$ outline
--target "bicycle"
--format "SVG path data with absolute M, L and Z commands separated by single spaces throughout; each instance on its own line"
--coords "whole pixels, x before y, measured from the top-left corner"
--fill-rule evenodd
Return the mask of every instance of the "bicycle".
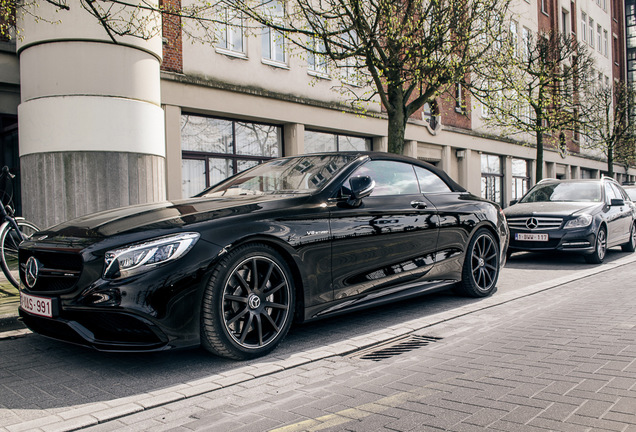
M 37 226 L 21 217 L 15 216 L 15 211 L 13 205 L 13 185 L 12 180 L 15 176 L 9 172 L 9 168 L 5 166 L 0 174 L 0 191 L 1 195 L 0 218 L 2 225 L 0 225 L 0 265 L 3 272 L 9 281 L 18 289 L 20 284 L 18 252 L 18 247 L 21 242 L 29 238 L 40 229 Z

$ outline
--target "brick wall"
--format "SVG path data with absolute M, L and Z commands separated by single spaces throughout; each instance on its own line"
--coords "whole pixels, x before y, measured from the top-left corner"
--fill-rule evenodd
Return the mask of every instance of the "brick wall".
M 163 61 L 161 67 L 162 70 L 166 71 L 182 73 L 183 71 L 182 31 L 181 26 L 181 18 L 170 13 L 181 9 L 181 0 L 162 0 L 160 4 L 165 11 L 163 18 Z

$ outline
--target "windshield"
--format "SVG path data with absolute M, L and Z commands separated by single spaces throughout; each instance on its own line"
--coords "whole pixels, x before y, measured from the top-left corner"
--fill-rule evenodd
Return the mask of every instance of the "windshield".
M 284 193 L 289 194 L 311 193 L 324 185 L 356 156 L 329 154 L 331 155 L 311 155 L 278 159 L 267 162 L 245 171 L 223 182 L 204 192 L 201 196 L 210 197 L 240 195 L 255 195 Z
M 597 182 L 566 182 L 562 183 L 556 183 L 538 184 L 525 196 L 521 199 L 520 203 L 543 202 L 600 202 L 602 197 L 601 192 L 601 185 Z

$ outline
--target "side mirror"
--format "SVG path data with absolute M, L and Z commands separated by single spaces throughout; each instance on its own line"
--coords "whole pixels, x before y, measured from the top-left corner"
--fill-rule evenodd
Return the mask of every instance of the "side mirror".
M 611 206 L 624 206 L 625 204 L 624 200 L 623 199 L 619 199 L 613 198 L 615 199 L 611 199 L 610 207 Z
M 360 205 L 362 199 L 367 197 L 373 192 L 375 185 L 375 181 L 368 176 L 359 176 L 357 177 L 352 177 L 349 181 L 351 194 L 349 199 L 347 200 L 347 204 L 354 207 Z
M 509 206 L 515 205 L 518 201 L 518 199 L 514 199 L 516 200 L 512 200 L 509 202 Z

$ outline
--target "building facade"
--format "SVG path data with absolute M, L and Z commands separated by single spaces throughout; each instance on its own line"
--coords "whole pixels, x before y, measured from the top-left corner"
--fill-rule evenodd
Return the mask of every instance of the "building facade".
M 178 19 L 168 18 L 162 24 L 162 34 L 148 39 L 124 38 L 113 44 L 105 30 L 87 19 L 77 10 L 65 14 L 56 26 L 25 20 L 22 24 L 24 37 L 16 44 L 0 42 L 0 110 L 4 164 L 19 156 L 23 214 L 43 227 L 90 212 L 131 204 L 188 197 L 238 171 L 270 158 L 321 151 L 371 150 L 387 151 L 387 123 L 378 100 L 368 105 L 363 113 L 353 110 L 333 87 L 356 84 L 340 76 L 336 78 L 323 58 L 294 51 L 278 33 L 269 29 L 248 32 L 242 22 L 219 27 L 216 46 L 194 42 L 187 38 Z M 426 106 L 407 123 L 405 154 L 439 166 L 470 191 L 504 205 L 520 197 L 534 182 L 535 149 L 530 145 L 496 136 L 484 121 L 488 111 L 456 87 L 454 100 L 440 100 L 437 107 Z M 606 83 L 626 77 L 625 19 L 621 0 L 514 0 L 511 32 L 521 42 L 533 32 L 551 30 L 571 33 L 594 50 L 599 81 Z M 598 178 L 607 168 L 601 156 L 584 151 L 574 140 L 565 152 L 556 147 L 545 150 L 544 176 L 562 178 Z M 636 169 L 616 166 L 618 181 L 635 181 Z

